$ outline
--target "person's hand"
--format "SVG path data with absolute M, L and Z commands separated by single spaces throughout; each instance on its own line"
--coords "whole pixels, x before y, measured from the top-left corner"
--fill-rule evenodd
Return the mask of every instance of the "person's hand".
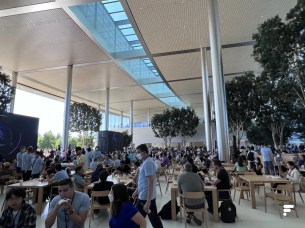
M 147 201 L 143 207 L 143 209 L 148 215 L 150 212 L 149 208 L 150 206 L 150 201 Z
M 66 212 L 67 210 L 67 212 L 71 210 L 72 210 L 72 204 L 71 206 L 70 202 L 64 202 L 60 204 L 61 207 L 65 209 Z
M 132 197 L 134 200 L 137 199 L 138 193 L 139 192 L 135 191 L 134 192 L 132 195 Z

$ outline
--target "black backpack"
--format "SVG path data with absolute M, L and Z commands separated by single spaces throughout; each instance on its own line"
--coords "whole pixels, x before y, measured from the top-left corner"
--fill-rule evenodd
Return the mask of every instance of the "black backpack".
M 158 214 L 159 217 L 160 215 L 162 219 L 166 220 L 170 220 L 172 219 L 171 210 L 171 201 L 168 201 L 162 208 Z M 178 206 L 177 199 L 176 201 L 176 215 L 180 210 L 180 208 Z
M 249 151 L 247 155 L 247 160 L 252 161 L 254 161 L 255 160 L 254 153 L 255 152 Z
M 236 211 L 236 207 L 231 200 L 226 200 L 222 202 L 219 208 L 219 212 L 221 215 L 220 214 L 221 220 L 225 223 L 235 223 L 235 219 L 237 216 Z

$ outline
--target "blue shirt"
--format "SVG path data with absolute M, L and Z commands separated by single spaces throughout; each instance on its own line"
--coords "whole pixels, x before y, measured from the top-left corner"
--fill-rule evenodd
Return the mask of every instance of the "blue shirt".
M 22 165 L 21 170 L 26 171 L 28 171 L 30 169 L 31 165 L 31 163 L 33 156 L 31 153 L 25 152 L 24 154 L 23 152 L 22 159 Z
M 87 151 L 85 154 L 86 160 L 86 166 L 89 167 L 90 167 L 91 157 L 91 152 Z
M 147 200 L 148 192 L 148 182 L 147 177 L 149 176 L 153 176 L 153 183 L 152 185 L 153 189 L 152 193 L 151 200 L 156 198 L 156 168 L 154 160 L 150 157 L 147 157 L 143 162 L 142 166 L 140 167 L 140 171 L 138 181 L 138 185 L 139 199 L 142 200 Z
M 90 169 L 95 170 L 97 166 L 100 162 L 98 161 L 92 161 L 90 164 Z
M 32 159 L 32 175 L 35 174 L 41 174 L 39 173 L 43 170 L 42 169 L 44 162 L 42 158 L 40 157 L 36 158 L 36 157 Z
M 16 157 L 17 161 L 17 167 L 22 167 L 22 156 L 24 153 L 25 152 L 21 151 L 19 152 L 18 152 Z
M 92 150 L 91 157 L 92 161 L 94 158 L 100 158 L 102 155 L 100 151 L 98 151 L 94 150 L 93 152 Z
M 75 213 L 77 213 L 80 211 L 89 211 L 89 196 L 86 194 L 81 192 L 75 191 L 74 194 L 73 201 L 71 198 L 72 202 L 72 209 L 73 207 Z M 57 213 L 57 227 L 62 228 L 69 228 L 82 227 L 78 225 L 80 224 L 73 224 L 69 216 L 65 215 L 65 212 L 63 208 L 60 208 Z M 59 195 L 55 197 L 54 197 L 50 205 L 50 209 L 49 211 L 53 209 L 60 200 L 62 199 L 60 195 Z
M 110 228 L 123 228 L 121 227 L 135 228 L 140 227 L 130 219 L 139 211 L 130 203 L 128 202 L 124 204 L 123 205 L 118 214 L 114 217 L 113 217 L 109 220 L 109 224 Z
M 54 181 L 57 182 L 61 181 L 62 180 L 70 178 L 66 171 L 65 170 L 61 170 L 61 171 L 56 172 L 54 176 L 53 177 Z
M 261 152 L 263 159 L 263 161 L 272 161 L 271 154 L 271 149 L 267 147 L 263 147 L 262 149 L 261 147 Z

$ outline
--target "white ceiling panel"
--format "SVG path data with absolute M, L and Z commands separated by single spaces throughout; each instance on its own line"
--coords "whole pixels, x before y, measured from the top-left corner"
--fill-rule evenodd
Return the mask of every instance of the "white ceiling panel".
M 182 81 L 174 82 L 169 83 L 171 87 L 176 93 L 178 96 L 183 95 L 187 95 L 191 94 L 202 93 L 202 80 L 200 79 L 197 79 L 195 80 Z
M 19 7 L 32 5 L 37 4 L 45 3 L 49 2 L 53 2 L 56 0 L 1 0 L 0 3 L 0 10 L 6 9 Z
M 203 96 L 200 92 L 200 94 L 188 95 L 183 95 L 179 97 L 189 106 L 192 106 L 194 104 L 200 104 L 198 103 L 202 104 L 203 102 Z
M 61 8 L 52 10 L 38 12 L 0 18 L 0 42 L 1 46 L 0 59 L 0 63 L 14 71 L 18 71 L 67 65 L 105 60 L 109 59 Z

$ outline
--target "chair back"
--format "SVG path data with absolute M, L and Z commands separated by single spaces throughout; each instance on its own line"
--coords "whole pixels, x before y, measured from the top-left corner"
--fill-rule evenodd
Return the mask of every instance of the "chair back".
M 6 174 L 8 175 L 4 175 L 0 176 L 0 180 L 8 180 L 14 177 L 10 176 L 12 175 Z
M 108 196 L 108 195 L 110 191 L 108 190 L 104 190 L 106 191 L 92 191 L 91 193 L 91 197 L 104 197 Z
M 284 192 L 288 192 L 287 193 L 288 196 L 292 196 L 292 193 L 293 187 L 291 183 L 286 183 L 288 184 L 281 184 L 276 187 L 277 192 L 278 191 L 282 191 L 282 194 L 284 194 Z
M 205 196 L 204 192 L 184 192 L 181 196 L 186 199 L 204 199 L 205 197 Z
M 301 177 L 299 181 L 299 186 L 300 192 L 305 192 L 305 177 Z

